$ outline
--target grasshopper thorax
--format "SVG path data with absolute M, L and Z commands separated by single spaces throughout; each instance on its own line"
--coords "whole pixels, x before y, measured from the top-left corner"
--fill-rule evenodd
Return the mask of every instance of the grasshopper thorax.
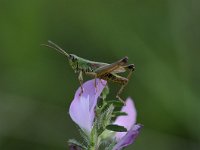
M 72 68 L 75 72 L 76 73 L 81 72 L 79 71 L 86 72 L 93 72 L 94 69 L 90 61 L 77 56 L 73 54 L 69 54 L 69 62 Z

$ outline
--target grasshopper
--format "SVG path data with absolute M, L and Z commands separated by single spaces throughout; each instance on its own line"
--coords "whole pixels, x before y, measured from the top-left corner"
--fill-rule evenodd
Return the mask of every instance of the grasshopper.
M 75 72 L 76 73 L 78 73 L 78 79 L 80 83 L 81 89 L 82 92 L 80 94 L 82 93 L 84 89 L 83 89 L 82 85 L 83 81 L 83 74 L 85 74 L 91 76 L 95 78 L 95 89 L 96 87 L 96 78 L 102 79 L 104 80 L 113 82 L 118 83 L 122 85 L 118 92 L 117 93 L 116 98 L 117 98 L 124 103 L 123 99 L 120 96 L 124 88 L 127 84 L 135 68 L 134 64 L 127 64 L 128 62 L 128 57 L 125 57 L 115 62 L 110 64 L 101 62 L 91 61 L 77 56 L 73 54 L 69 54 L 64 50 L 61 48 L 56 44 L 51 41 L 48 41 L 49 44 L 41 44 L 43 45 L 54 49 L 59 52 L 63 54 L 67 57 L 72 68 Z M 119 75 L 118 74 L 118 73 L 122 73 L 128 70 L 129 71 L 128 75 L 126 78 Z

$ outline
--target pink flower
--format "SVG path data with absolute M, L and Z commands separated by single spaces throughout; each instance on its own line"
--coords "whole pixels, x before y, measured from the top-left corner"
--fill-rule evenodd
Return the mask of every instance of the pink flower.
M 94 86 L 95 84 L 95 80 L 91 80 L 84 83 L 83 86 L 84 91 L 80 96 L 81 90 L 80 86 L 79 88 L 76 92 L 73 100 L 70 106 L 69 111 L 70 116 L 75 123 L 89 136 L 93 127 L 95 115 L 95 109 L 97 104 L 98 98 L 103 90 L 106 84 L 106 81 L 98 79 L 96 79 L 96 90 Z M 122 107 L 121 112 L 124 112 L 128 115 L 124 116 L 121 116 L 117 117 L 113 124 L 125 127 L 127 130 L 127 132 L 116 132 L 114 135 L 113 139 L 118 143 L 114 146 L 112 150 L 120 150 L 129 145 L 133 143 L 138 135 L 142 126 L 138 124 L 136 124 L 136 110 L 132 99 L 130 98 L 129 98 L 125 101 L 126 105 Z M 72 149 L 75 147 L 71 147 Z
M 79 125 L 79 127 L 89 134 L 92 128 L 95 115 L 95 107 L 97 103 L 98 98 L 100 95 L 106 84 L 106 81 L 98 79 L 96 79 L 96 90 L 94 86 L 95 85 L 95 81 L 94 79 L 86 82 L 83 85 L 84 92 L 80 95 L 81 91 L 81 90 L 80 86 L 79 88 L 76 92 L 73 100 L 70 106 L 69 111 L 70 116 L 75 123 Z
M 143 125 L 136 124 L 136 115 L 137 115 L 135 107 L 132 99 L 130 98 L 128 98 L 125 103 L 127 104 L 120 110 L 123 112 L 127 113 L 127 116 L 121 116 L 117 117 L 117 118 L 114 123 L 115 124 L 121 126 L 123 126 L 129 131 L 125 132 L 117 132 L 115 135 L 115 137 L 117 141 L 117 143 L 113 149 L 114 150 L 120 150 L 125 147 L 133 143 L 138 135 L 142 126 Z

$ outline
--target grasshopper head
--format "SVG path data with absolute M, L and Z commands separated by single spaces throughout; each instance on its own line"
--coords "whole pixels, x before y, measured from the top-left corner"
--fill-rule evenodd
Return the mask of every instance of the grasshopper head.
M 70 61 L 74 62 L 77 61 L 77 56 L 73 54 L 69 54 L 69 58 L 68 56 L 69 60 Z
M 73 54 L 69 54 L 69 57 L 68 57 L 70 65 L 71 65 L 74 70 L 78 69 L 77 68 L 78 58 L 79 57 Z

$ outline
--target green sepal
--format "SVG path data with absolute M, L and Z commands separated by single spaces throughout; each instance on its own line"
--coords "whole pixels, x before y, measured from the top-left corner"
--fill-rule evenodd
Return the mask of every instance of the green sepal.
M 81 129 L 79 129 L 80 136 L 83 138 L 83 144 L 87 147 L 89 145 L 90 141 L 90 139 L 88 135 Z
M 108 146 L 106 146 L 105 150 L 113 150 L 113 149 L 117 142 L 114 140 L 112 140 Z
M 113 115 L 112 115 L 114 108 L 114 107 L 115 106 L 111 105 L 105 109 L 104 108 L 102 112 L 102 109 L 101 112 L 96 116 L 98 116 L 96 121 L 97 123 L 97 130 L 98 136 L 107 128 L 105 127 L 111 123 L 111 119 Z
M 98 138 L 97 131 L 97 123 L 95 120 L 93 127 L 91 131 L 90 138 L 90 142 L 88 147 L 91 149 L 94 149 L 92 148 L 96 147 L 97 142 Z
M 111 124 L 105 127 L 107 128 L 105 129 L 117 132 L 127 132 L 127 130 L 124 126 L 114 125 L 116 124 Z
M 102 140 L 101 144 L 100 145 L 99 150 L 113 150 L 114 147 L 117 143 L 118 142 L 114 139 L 105 139 L 107 140 Z
M 106 85 L 103 90 L 100 97 L 101 97 L 104 101 L 109 93 L 109 87 Z

